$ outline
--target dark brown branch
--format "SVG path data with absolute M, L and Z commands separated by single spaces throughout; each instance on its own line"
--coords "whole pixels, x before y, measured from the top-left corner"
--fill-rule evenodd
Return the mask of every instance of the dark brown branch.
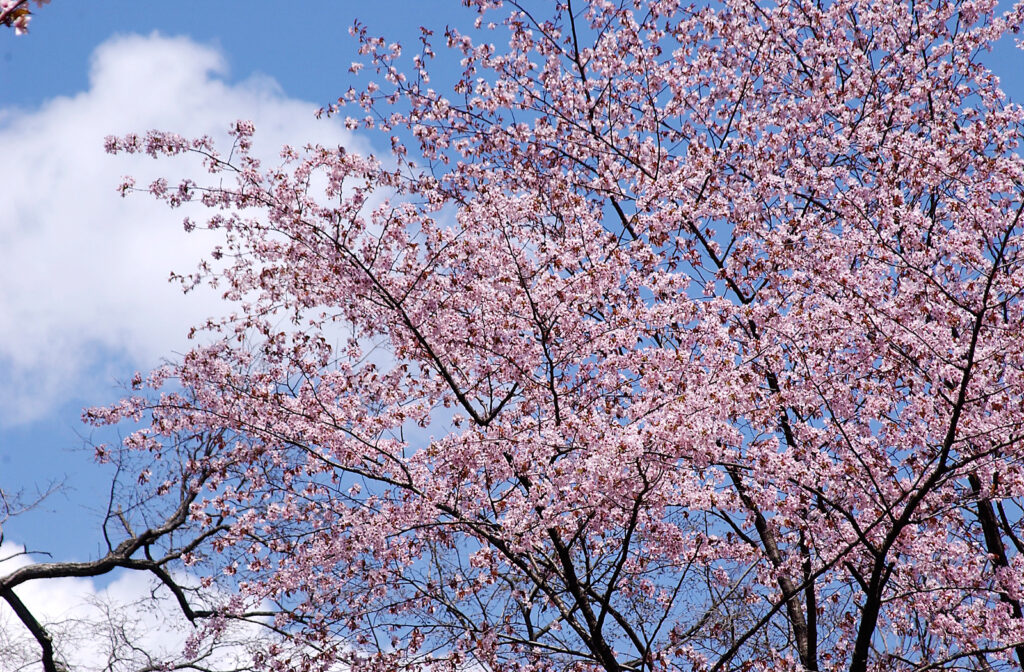
M 59 668 L 55 660 L 53 644 L 50 634 L 8 585 L 0 582 L 0 595 L 11 607 L 14 612 L 39 644 L 42 651 L 42 656 L 41 660 L 44 672 L 66 672 L 62 664 Z

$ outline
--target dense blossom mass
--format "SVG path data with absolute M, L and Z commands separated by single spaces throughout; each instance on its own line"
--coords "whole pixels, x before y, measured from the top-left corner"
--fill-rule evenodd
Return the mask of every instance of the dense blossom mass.
M 281 640 L 256 661 L 269 669 L 546 671 L 1019 669 L 1024 662 L 1024 300 L 1024 163 L 1018 153 L 1024 115 L 980 59 L 993 42 L 1020 29 L 1024 8 L 996 15 L 994 0 L 729 0 L 686 7 L 673 0 L 516 3 L 472 0 L 476 29 L 423 33 L 412 54 L 356 25 L 360 47 L 351 89 L 325 112 L 383 141 L 389 150 L 376 159 L 333 147 L 284 148 L 279 165 L 264 167 L 250 152 L 254 128 L 238 121 L 231 152 L 161 131 L 109 139 L 109 151 L 200 156 L 212 174 L 208 184 L 155 182 L 147 189 L 173 206 L 201 201 L 212 213 L 185 226 L 219 230 L 223 244 L 187 283 L 213 282 L 238 309 L 201 327 L 209 335 L 178 362 L 137 381 L 139 395 L 87 415 L 94 422 L 144 421 L 125 446 L 158 461 L 174 460 L 182 437 L 208 437 L 162 490 L 204 484 L 190 505 L 191 522 L 212 532 L 182 555 L 194 571 L 227 573 L 239 592 L 229 609 L 273 608 Z M 437 56 L 462 61 L 451 83 L 430 69 Z

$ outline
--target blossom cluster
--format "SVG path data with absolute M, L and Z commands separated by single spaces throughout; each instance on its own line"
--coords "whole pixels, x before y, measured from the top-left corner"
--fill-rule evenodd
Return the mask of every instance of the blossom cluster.
M 28 26 L 31 19 L 31 10 L 29 6 L 29 0 L 0 0 L 0 25 L 12 26 L 15 31 L 16 35 L 22 35 L 28 32 Z M 32 0 L 37 7 L 48 4 L 50 0 Z

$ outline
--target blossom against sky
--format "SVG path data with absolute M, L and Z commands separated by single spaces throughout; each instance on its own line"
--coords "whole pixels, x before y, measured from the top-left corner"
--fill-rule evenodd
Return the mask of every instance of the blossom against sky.
M 144 197 L 121 199 L 116 190 L 123 176 L 131 173 L 143 184 L 163 174 L 185 175 L 196 167 L 105 155 L 104 136 L 160 128 L 189 135 L 206 134 L 223 138 L 235 119 L 253 119 L 258 129 L 257 150 L 272 159 L 282 144 L 316 142 L 367 152 L 369 145 L 333 120 L 316 119 L 316 110 L 343 93 L 355 45 L 348 32 L 357 16 L 373 28 L 415 41 L 419 23 L 444 20 L 432 3 L 378 2 L 368 14 L 364 3 L 304 2 L 301 14 L 289 14 L 270 2 L 167 3 L 105 2 L 100 12 L 95 5 L 65 1 L 50 4 L 36 12 L 28 36 L 0 33 L 0 173 L 5 181 L 0 206 L 0 481 L 6 490 L 24 489 L 29 494 L 60 482 L 65 486 L 33 514 L 7 522 L 5 539 L 78 559 L 93 554 L 107 475 L 93 466 L 87 441 L 111 438 L 90 436 L 79 421 L 82 407 L 110 402 L 120 397 L 121 383 L 186 349 L 188 327 L 218 311 L 216 294 L 199 292 L 186 297 L 167 279 L 172 271 L 190 272 L 212 242 L 182 232 L 181 216 Z
M 230 124 L 241 117 L 254 120 L 259 132 L 257 151 L 271 159 L 283 143 L 319 142 L 367 152 L 368 144 L 333 120 L 317 120 L 314 112 L 342 92 L 354 42 L 347 33 L 363 3 L 317 1 L 305 3 L 301 17 L 281 12 L 279 4 L 260 1 L 157 3 L 110 0 L 101 5 L 62 0 L 39 9 L 26 37 L 5 29 L 0 35 L 0 257 L 0 488 L 32 500 L 35 493 L 57 488 L 40 506 L 3 524 L 2 560 L 23 545 L 61 560 L 85 560 L 100 553 L 100 528 L 112 468 L 94 464 L 89 441 L 116 440 L 116 436 L 92 434 L 79 420 L 83 407 L 115 401 L 122 393 L 121 383 L 186 349 L 189 326 L 219 311 L 215 293 L 198 291 L 186 296 L 167 280 L 172 270 L 188 273 L 212 243 L 182 230 L 181 216 L 144 197 L 121 199 L 116 188 L 127 173 L 143 181 L 167 174 L 185 175 L 196 166 L 106 155 L 104 136 L 157 128 L 224 138 Z M 29 586 L 22 598 L 47 619 L 75 618 L 94 611 L 105 600 L 123 604 L 147 595 L 147 577 L 128 575 Z M 415 3 L 384 2 L 366 20 L 384 30 L 399 30 L 415 39 L 416 24 L 428 14 Z M 0 610 L 0 629 L 14 638 L 20 629 L 2 625 L 13 616 Z M 2 572 L 28 560 L 23 556 L 3 565 Z M 179 646 L 185 635 L 172 637 L 169 646 Z
M 28 36 L 0 35 L 0 256 L 0 487 L 33 490 L 59 480 L 67 485 L 31 516 L 12 521 L 4 531 L 7 539 L 63 557 L 85 557 L 96 552 L 96 528 L 102 512 L 105 472 L 93 468 L 78 419 L 82 406 L 107 403 L 119 397 L 118 382 L 187 346 L 184 337 L 190 325 L 217 309 L 215 295 L 182 297 L 166 280 L 171 270 L 188 271 L 205 248 L 203 239 L 183 235 L 179 216 L 144 198 L 120 200 L 115 189 L 123 174 L 152 175 L 172 170 L 171 165 L 104 155 L 102 137 L 156 127 L 188 134 L 222 134 L 239 116 L 255 120 L 262 150 L 272 155 L 277 144 L 312 141 L 348 145 L 370 142 L 350 135 L 335 122 L 314 119 L 315 110 L 345 90 L 354 44 L 346 32 L 357 16 L 372 29 L 413 43 L 420 22 L 440 28 L 460 11 L 455 1 L 417 0 L 366 3 L 315 0 L 286 8 L 266 0 L 158 3 L 116 0 L 94 3 L 59 0 L 38 11 Z M 1024 55 L 1008 44 L 993 53 L 990 61 L 1014 99 L 1024 100 Z

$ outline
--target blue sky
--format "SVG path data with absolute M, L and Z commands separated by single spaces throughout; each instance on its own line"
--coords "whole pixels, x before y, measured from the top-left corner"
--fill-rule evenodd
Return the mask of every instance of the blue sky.
M 233 69 L 228 81 L 237 81 L 256 71 L 275 79 L 290 97 L 323 103 L 332 100 L 348 86 L 347 66 L 354 58 L 348 30 L 356 18 L 376 32 L 393 36 L 404 44 L 412 44 L 418 35 L 418 25 L 443 26 L 445 21 L 466 16 L 456 0 L 374 0 L 368 3 L 351 0 L 307 0 L 299 4 L 252 0 L 184 0 L 177 2 L 133 2 L 129 0 L 53 0 L 50 5 L 38 11 L 32 23 L 30 36 L 20 41 L 6 35 L 0 45 L 0 104 L 36 106 L 50 97 L 81 91 L 87 86 L 88 62 L 93 49 L 113 35 L 131 33 L 147 35 L 155 31 L 168 35 L 185 35 L 198 42 L 215 46 L 225 54 Z
M 191 324 L 218 310 L 216 296 L 183 297 L 165 281 L 171 270 L 190 271 L 206 244 L 181 232 L 180 216 L 140 196 L 122 201 L 114 191 L 121 175 L 176 174 L 181 165 L 103 155 L 102 138 L 108 134 L 160 128 L 188 133 L 223 132 L 235 118 L 256 118 L 258 145 L 271 155 L 280 143 L 316 140 L 365 148 L 374 140 L 352 136 L 332 120 L 315 121 L 313 112 L 348 88 L 348 66 L 356 57 L 348 29 L 357 17 L 371 29 L 413 46 L 421 23 L 441 32 L 446 22 L 473 20 L 454 0 L 310 0 L 300 3 L 241 0 L 142 2 L 138 0 L 55 0 L 37 13 L 28 36 L 16 38 L 11 30 L 0 31 L 0 302 L 0 488 L 33 490 L 61 480 L 66 486 L 32 514 L 11 521 L 4 530 L 7 540 L 50 551 L 59 559 L 84 558 L 97 552 L 97 532 L 105 475 L 94 464 L 85 439 L 109 440 L 110 435 L 94 435 L 78 421 L 83 406 L 113 402 L 120 395 L 117 383 L 188 346 L 184 336 Z M 988 58 L 1014 100 L 1024 100 L 1024 54 L 1007 42 Z

